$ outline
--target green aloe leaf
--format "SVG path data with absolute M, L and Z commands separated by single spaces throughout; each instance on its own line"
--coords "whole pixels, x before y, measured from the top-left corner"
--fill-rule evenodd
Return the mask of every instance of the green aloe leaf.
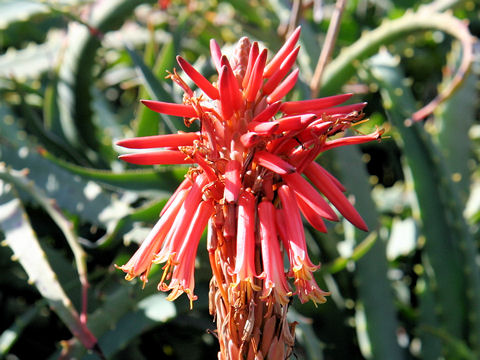
M 34 306 L 29 308 L 27 311 L 16 318 L 14 323 L 0 334 L 0 359 L 7 355 L 9 351 L 21 335 L 24 329 L 32 322 L 39 312 L 41 307 L 45 306 L 45 301 L 40 300 Z
M 24 49 L 18 50 L 11 49 L 4 54 L 0 55 L 0 78 L 9 78 L 13 77 L 17 79 L 33 78 L 37 78 L 43 73 L 52 69 L 55 64 L 55 62 L 51 60 L 56 58 L 61 47 L 61 38 L 58 36 L 52 36 L 49 40 L 41 44 L 30 44 L 26 47 Z
M 21 203 L 20 199 L 15 195 L 11 185 L 2 180 L 0 182 L 0 227 L 6 237 L 5 244 L 11 248 L 15 258 L 19 261 L 29 277 L 29 281 L 35 286 L 42 296 L 48 302 L 50 306 L 69 329 L 82 343 L 86 348 L 92 348 L 96 345 L 96 340 L 85 325 L 81 323 L 79 316 L 71 301 L 64 291 L 50 265 L 45 254 L 40 246 Z M 5 174 L 5 168 L 1 171 Z
M 365 329 L 356 329 L 361 332 L 364 356 L 370 356 L 374 359 L 403 359 L 405 355 L 398 345 L 396 332 L 398 328 L 398 323 L 394 301 L 393 292 L 390 282 L 387 278 L 388 264 L 386 256 L 385 239 L 378 238 L 369 250 L 356 262 L 355 281 L 360 303 L 357 307 L 370 326 Z M 357 148 L 351 146 L 335 149 L 335 158 L 342 181 L 350 193 L 355 196 L 355 207 L 362 216 L 373 235 L 379 231 L 379 215 L 370 194 L 371 191 L 366 170 L 362 162 L 360 153 Z M 374 237 L 358 230 L 353 230 L 355 244 L 369 244 L 368 237 Z
M 20 170 L 26 169 L 29 173 L 29 177 L 38 188 L 44 189 L 47 197 L 55 199 L 56 204 L 62 209 L 78 216 L 82 219 L 92 224 L 107 226 L 111 221 L 115 221 L 130 211 L 126 204 L 122 202 L 107 192 L 103 191 L 101 187 L 93 181 L 89 181 L 73 176 L 71 172 L 63 169 L 40 155 L 36 149 L 32 148 L 7 107 L 0 105 L 0 139 L 2 143 L 0 150 L 0 159 L 13 169 Z M 24 201 L 32 201 L 31 197 L 22 192 L 20 195 Z
M 96 152 L 99 148 L 99 143 L 95 136 L 95 126 L 92 120 L 92 101 L 91 88 L 93 84 L 93 69 L 95 62 L 96 50 L 102 45 L 98 34 L 79 24 L 68 33 L 69 43 L 60 70 L 58 87 L 59 105 L 62 127 L 66 137 L 73 146 L 84 151 L 85 155 L 93 162 L 99 162 Z M 114 0 L 106 2 L 102 2 L 95 7 L 94 16 L 89 22 L 90 26 L 102 34 L 119 28 L 126 19 L 130 17 L 135 7 L 143 3 L 154 1 L 131 0 Z
M 421 125 L 417 123 L 406 126 L 405 121 L 414 112 L 415 104 L 410 89 L 406 86 L 396 60 L 389 54 L 385 52 L 368 61 L 369 70 L 373 80 L 379 84 L 385 108 L 391 121 L 400 135 L 399 142 L 402 146 L 408 165 L 407 176 L 410 171 L 419 207 L 425 241 L 424 252 L 432 269 L 431 288 L 435 293 L 436 313 L 441 328 L 455 338 L 463 339 L 464 329 L 468 327 L 468 341 L 475 349 L 479 349 L 480 329 L 480 272 L 476 263 L 477 250 L 462 213 L 463 207 L 445 167 L 445 160 Z
M 440 105 L 435 112 L 435 120 L 434 124 L 436 136 L 439 146 L 445 158 L 446 164 L 454 183 L 458 185 L 458 189 L 462 202 L 466 202 L 470 188 L 470 178 L 471 172 L 469 168 L 469 161 L 472 150 L 472 143 L 469 136 L 469 131 L 475 120 L 476 110 L 478 103 L 476 87 L 478 76 L 473 70 L 467 77 L 463 84 L 453 96 Z M 458 43 L 456 43 L 448 59 L 448 68 L 457 68 L 460 56 Z M 451 76 L 445 76 L 442 88 L 451 82 Z M 459 114 L 461 114 L 461 121 L 459 121 Z
M 93 180 L 109 188 L 117 190 L 130 190 L 142 192 L 146 192 L 166 195 L 171 193 L 182 180 L 185 174 L 187 169 L 181 166 L 164 168 L 157 170 L 144 170 L 140 169 L 136 170 L 126 170 L 120 173 L 115 173 L 111 171 L 84 167 L 73 164 L 55 157 L 46 151 L 41 151 L 43 156 L 57 165 L 73 174 L 81 176 L 84 180 Z
M 177 311 L 175 305 L 166 299 L 166 295 L 162 293 L 157 293 L 144 298 L 137 303 L 132 311 L 127 312 L 114 323 L 115 327 L 99 338 L 99 345 L 103 352 L 107 357 L 111 357 L 117 352 L 122 349 L 131 341 L 139 335 L 160 324 L 169 321 L 177 315 Z M 83 357 L 84 360 L 95 359 L 99 359 L 94 354 Z
M 137 136 L 144 136 L 155 135 L 161 133 L 160 129 L 164 128 L 159 123 L 160 116 L 143 105 L 143 104 L 139 104 L 136 125 L 136 132 Z M 171 70 L 173 68 L 175 60 L 175 48 L 173 39 L 171 39 L 164 44 L 157 58 L 153 71 L 154 76 L 163 79 L 167 71 Z M 144 85 L 140 91 L 140 98 L 144 98 L 148 96 L 154 96 L 149 93 L 148 88 Z M 174 101 L 169 94 L 168 97 L 164 99 L 160 99 L 158 100 L 170 101 Z M 146 74 L 142 78 L 146 79 Z

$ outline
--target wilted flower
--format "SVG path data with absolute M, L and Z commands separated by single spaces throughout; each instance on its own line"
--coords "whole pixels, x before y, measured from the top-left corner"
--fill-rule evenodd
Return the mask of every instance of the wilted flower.
M 316 283 L 313 273 L 319 266 L 312 263 L 307 251 L 301 215 L 317 230 L 326 232 L 325 220 L 338 221 L 338 217 L 323 196 L 346 218 L 357 227 L 366 231 L 367 226 L 343 193 L 344 187 L 315 160 L 320 153 L 337 146 L 361 143 L 381 138 L 381 129 L 369 135 L 329 138 L 344 131 L 361 118 L 365 103 L 339 106 L 350 98 L 351 93 L 305 101 L 282 101 L 295 84 L 298 76 L 298 68 L 291 71 L 300 48 L 296 46 L 301 30 L 297 28 L 276 55 L 267 63 L 267 50 L 243 37 L 236 46 L 234 56 L 228 59 L 213 39 L 210 44 L 212 59 L 218 73 L 218 81 L 211 83 L 182 58 L 176 57 L 179 65 L 198 87 L 194 92 L 175 71 L 169 76 L 185 91 L 183 105 L 144 100 L 143 104 L 156 112 L 183 117 L 187 126 L 198 120 L 200 124 L 200 132 L 170 134 L 121 140 L 118 145 L 129 148 L 158 150 L 121 155 L 121 160 L 142 165 L 175 164 L 193 164 L 183 182 L 166 205 L 157 224 L 129 262 L 121 267 L 129 281 L 138 275 L 145 283 L 152 263 L 164 263 L 164 274 L 158 288 L 163 291 L 171 291 L 168 299 L 174 299 L 184 292 L 194 301 L 194 262 L 200 237 L 208 222 L 209 232 L 208 250 L 214 276 L 211 312 L 216 313 L 219 324 L 219 338 L 224 358 L 242 351 L 260 351 L 248 342 L 259 333 L 247 333 L 244 326 L 253 315 L 250 302 L 266 310 L 255 315 L 256 322 L 265 326 L 274 303 L 286 308 L 292 294 L 297 294 L 302 302 L 311 299 L 316 302 L 324 302 L 326 293 Z M 231 321 L 235 321 L 239 333 L 235 336 L 231 335 Z M 284 256 L 288 257 L 289 269 L 284 269 Z M 231 306 L 239 311 L 227 316 Z M 285 325 L 284 336 L 293 330 Z M 279 337 L 270 346 L 281 342 Z M 288 278 L 293 278 L 293 286 L 288 282 Z M 273 353 L 281 350 L 268 348 Z

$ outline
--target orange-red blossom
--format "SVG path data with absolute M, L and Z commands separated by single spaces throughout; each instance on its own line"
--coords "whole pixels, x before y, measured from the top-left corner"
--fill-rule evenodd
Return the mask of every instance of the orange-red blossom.
M 299 74 L 298 69 L 292 70 L 299 48 L 295 46 L 301 33 L 299 27 L 269 62 L 266 48 L 261 51 L 259 43 L 242 38 L 230 59 L 223 55 L 217 43 L 211 40 L 212 61 L 219 75 L 215 82 L 210 82 L 181 57 L 176 57 L 180 66 L 199 88 L 193 91 L 175 71 L 170 77 L 185 90 L 183 105 L 143 99 L 142 103 L 156 112 L 183 117 L 187 126 L 198 120 L 200 132 L 170 134 L 121 140 L 119 146 L 136 149 L 156 149 L 119 156 L 123 161 L 143 165 L 176 164 L 192 164 L 186 178 L 163 209 L 160 219 L 130 261 L 121 267 L 128 281 L 138 276 L 146 283 L 152 263 L 164 263 L 164 274 L 158 288 L 163 291 L 170 291 L 169 299 L 173 300 L 185 291 L 191 301 L 196 299 L 194 292 L 194 263 L 199 241 L 207 224 L 215 241 L 208 242 L 213 271 L 224 297 L 233 289 L 248 293 L 261 290 L 261 297 L 285 305 L 294 293 L 303 301 L 324 302 L 326 293 L 316 283 L 313 273 L 319 266 L 312 263 L 308 255 L 301 215 L 318 231 L 327 232 L 324 220 L 338 221 L 338 217 L 325 198 L 348 220 L 357 227 L 366 231 L 366 224 L 345 196 L 343 186 L 315 160 L 320 153 L 334 147 L 362 143 L 381 138 L 382 130 L 366 135 L 329 138 L 344 131 L 361 118 L 365 103 L 337 106 L 350 99 L 351 93 L 305 101 L 283 101 L 284 97 L 294 86 Z M 221 276 L 228 278 L 229 287 L 222 286 Z M 284 268 L 284 257 L 288 260 L 289 268 Z M 215 255 L 215 250 L 222 246 L 221 253 Z

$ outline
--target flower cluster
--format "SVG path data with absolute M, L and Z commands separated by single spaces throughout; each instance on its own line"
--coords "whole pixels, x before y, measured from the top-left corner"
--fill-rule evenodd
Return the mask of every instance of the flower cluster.
M 240 40 L 231 59 L 222 54 L 219 45 L 212 39 L 210 46 L 212 58 L 218 74 L 218 80 L 212 83 L 180 56 L 177 60 L 184 73 L 191 78 L 198 88 L 194 92 L 175 71 L 170 77 L 185 90 L 183 104 L 144 100 L 142 104 L 159 113 L 183 117 L 187 125 L 199 120 L 201 131 L 127 139 L 117 142 L 122 147 L 137 149 L 156 149 L 121 155 L 121 159 L 130 163 L 146 165 L 169 164 L 193 164 L 185 179 L 162 210 L 159 220 L 133 257 L 122 267 L 128 281 L 138 276 L 146 283 L 151 264 L 164 264 L 164 273 L 158 289 L 170 292 L 168 299 L 174 299 L 184 292 L 194 301 L 194 262 L 201 235 L 208 224 L 208 250 L 215 280 L 224 299 L 231 298 L 232 292 L 246 295 L 261 291 L 261 298 L 285 305 L 293 293 L 302 301 L 324 302 L 326 293 L 319 288 L 312 274 L 318 267 L 309 259 L 302 222 L 302 216 L 318 231 L 327 232 L 324 220 L 338 221 L 338 217 L 325 198 L 347 219 L 358 228 L 367 231 L 367 226 L 344 194 L 345 188 L 315 160 L 320 153 L 335 147 L 366 142 L 380 138 L 382 129 L 371 134 L 331 138 L 343 132 L 362 117 L 363 103 L 339 106 L 350 98 L 351 93 L 305 101 L 283 101 L 284 96 L 294 87 L 299 73 L 298 69 L 292 70 L 300 47 L 296 45 L 301 31 L 298 27 L 274 57 L 267 62 L 267 50 L 244 37 Z M 288 259 L 289 269 L 284 269 L 284 258 Z

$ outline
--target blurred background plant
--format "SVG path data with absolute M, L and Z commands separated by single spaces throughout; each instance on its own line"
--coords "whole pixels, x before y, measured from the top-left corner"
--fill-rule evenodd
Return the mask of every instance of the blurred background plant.
M 314 72 L 336 4 L 331 1 L 309 0 L 151 1 L 129 0 L 91 1 L 67 0 L 52 1 L 2 0 L 0 4 L 0 237 L 3 241 L 0 250 L 0 358 L 17 359 L 39 358 L 118 359 L 202 359 L 215 357 L 218 350 L 208 309 L 208 282 L 211 277 L 207 252 L 199 250 L 196 276 L 199 299 L 191 311 L 186 296 L 171 304 L 155 289 L 162 269 L 152 269 L 150 281 L 143 291 L 141 283 L 127 283 L 113 264 L 124 264 L 143 239 L 171 193 L 184 177 L 185 167 L 141 168 L 118 162 L 114 140 L 184 130 L 183 119 L 155 114 L 140 105 L 139 98 L 181 102 L 181 90 L 163 77 L 173 69 L 176 54 L 180 54 L 208 77 L 215 73 L 208 56 L 210 37 L 227 47 L 244 35 L 262 42 L 273 51 L 279 48 L 287 32 L 301 24 L 300 78 L 292 98 L 309 98 Z M 438 1 L 432 2 L 359 0 L 346 3 L 332 57 L 318 85 L 320 97 L 343 92 L 355 92 L 354 102 L 369 101 L 365 111 L 371 120 L 355 128 L 366 134 L 378 125 L 389 129 L 383 142 L 332 150 L 318 160 L 341 179 L 371 230 L 369 234 L 358 232 L 347 222 L 329 225 L 328 235 L 306 228 L 312 259 L 324 264 L 316 279 L 333 294 L 323 306 L 293 302 L 289 321 L 298 321 L 296 359 L 480 359 L 480 270 L 479 266 L 480 176 L 478 169 L 480 149 L 478 45 L 469 34 L 480 34 L 480 7 L 473 1 Z M 413 114 L 460 78 L 464 81 L 425 121 L 412 122 Z M 462 72 L 473 58 L 469 73 Z

